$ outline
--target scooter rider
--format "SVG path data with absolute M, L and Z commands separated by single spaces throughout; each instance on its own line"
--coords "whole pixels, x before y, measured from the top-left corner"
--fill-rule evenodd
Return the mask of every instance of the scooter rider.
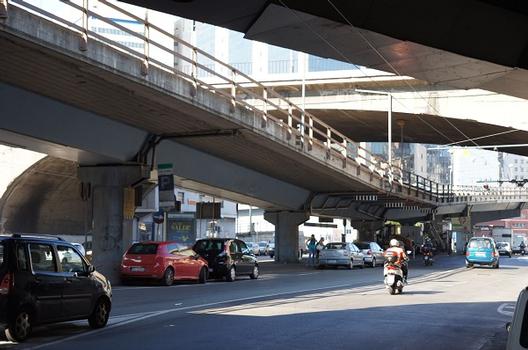
M 386 256 L 389 252 L 389 254 L 393 254 L 399 259 L 395 262 L 401 267 L 403 275 L 404 283 L 407 283 L 408 268 L 407 264 L 408 258 L 406 254 L 405 250 L 400 247 L 400 243 L 399 241 L 395 239 L 391 239 L 389 245 L 390 243 L 390 248 L 388 248 L 385 252 Z

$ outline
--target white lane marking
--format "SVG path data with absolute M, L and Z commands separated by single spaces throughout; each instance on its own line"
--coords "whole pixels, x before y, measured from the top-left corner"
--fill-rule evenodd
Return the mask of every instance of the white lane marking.
M 504 303 L 500 305 L 497 310 L 498 313 L 509 317 L 513 317 L 515 308 L 516 305 L 511 303 Z
M 181 311 L 185 311 L 232 303 L 282 296 L 287 295 L 305 293 L 338 288 L 348 287 L 352 287 L 358 283 L 349 283 L 345 284 L 342 284 L 309 289 L 306 289 L 267 294 L 249 297 L 233 299 L 184 307 L 174 308 L 164 310 L 155 312 L 150 312 L 146 313 L 142 317 L 140 313 L 138 316 L 119 323 L 115 323 L 104 328 L 82 333 L 33 347 L 29 349 L 38 349 L 59 344 L 86 336 L 96 334 L 107 330 L 154 317 L 161 316 L 168 313 Z M 420 283 L 422 279 L 439 278 L 434 276 L 445 275 L 460 270 L 464 272 L 465 268 L 461 268 L 429 274 L 429 275 L 420 276 L 415 283 Z M 380 288 L 377 286 L 358 286 L 357 289 L 366 288 Z M 126 317 L 131 315 L 122 315 Z M 152 287 L 144 287 L 148 289 Z

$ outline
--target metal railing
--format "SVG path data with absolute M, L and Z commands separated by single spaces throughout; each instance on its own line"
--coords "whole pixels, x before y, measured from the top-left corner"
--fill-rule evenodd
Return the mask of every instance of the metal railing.
M 343 169 L 349 159 L 355 162 L 356 166 L 369 169 L 372 174 L 386 180 L 392 190 L 393 183 L 406 187 L 408 191 L 415 190 L 423 195 L 424 199 L 443 202 L 455 198 L 457 194 L 451 186 L 439 184 L 424 177 L 406 171 L 374 155 L 357 143 L 295 104 L 272 89 L 265 86 L 243 72 L 252 69 L 248 66 L 233 67 L 149 21 L 147 10 L 142 17 L 121 7 L 118 3 L 105 0 L 97 0 L 97 7 L 89 7 L 89 0 L 69 0 L 55 1 L 78 11 L 77 13 L 68 12 L 70 18 L 64 18 L 22 0 L 9 0 L 8 3 L 37 14 L 78 33 L 80 38 L 78 50 L 87 51 L 89 39 L 99 41 L 142 60 L 142 74 L 147 76 L 150 65 L 155 66 L 191 83 L 195 93 L 198 88 L 207 90 L 230 101 L 232 110 L 238 106 L 251 111 L 260 117 L 261 127 L 265 130 L 269 123 L 274 123 L 285 130 L 288 139 L 295 138 L 300 150 L 311 152 L 314 143 L 325 148 L 327 160 L 334 156 L 343 160 Z M 89 23 L 95 19 L 113 28 L 115 33 L 124 33 L 127 38 L 133 37 L 144 43 L 133 48 L 127 46 L 117 40 L 105 36 L 101 31 L 91 27 Z M 119 16 L 123 16 L 137 25 L 143 26 L 143 32 L 132 30 L 114 18 Z M 154 49 L 170 57 L 172 64 L 167 64 L 151 53 Z M 103 4 L 109 12 L 120 14 L 110 18 L 100 13 Z M 257 93 L 254 88 L 247 88 L 248 83 L 259 88 Z M 169 47 L 162 43 L 163 39 L 173 44 Z M 225 88 L 227 83 L 231 89 Z M 54 2 L 50 0 L 46 4 Z

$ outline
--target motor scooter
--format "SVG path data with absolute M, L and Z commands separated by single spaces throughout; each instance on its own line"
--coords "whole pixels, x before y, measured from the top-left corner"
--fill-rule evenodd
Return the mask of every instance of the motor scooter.
M 423 258 L 425 266 L 432 266 L 434 261 L 433 257 L 432 252 L 428 251 L 423 253 Z
M 384 282 L 385 286 L 388 290 L 390 295 L 398 294 L 402 294 L 404 285 L 403 280 L 403 271 L 400 265 L 396 263 L 397 257 L 390 255 L 386 257 L 384 268 Z

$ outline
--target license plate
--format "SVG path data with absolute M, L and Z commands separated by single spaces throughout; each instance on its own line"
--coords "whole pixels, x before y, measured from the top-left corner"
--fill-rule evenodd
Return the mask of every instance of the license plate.
M 144 268 L 142 267 L 131 267 L 131 271 L 134 272 L 144 272 Z
M 336 262 L 336 260 L 328 260 L 328 263 L 331 264 L 335 264 Z
M 391 285 L 393 284 L 395 280 L 395 276 L 393 275 L 388 275 L 387 278 L 387 284 Z
M 485 257 L 486 255 L 486 253 L 484 252 L 476 252 L 475 256 L 476 255 L 478 257 Z

